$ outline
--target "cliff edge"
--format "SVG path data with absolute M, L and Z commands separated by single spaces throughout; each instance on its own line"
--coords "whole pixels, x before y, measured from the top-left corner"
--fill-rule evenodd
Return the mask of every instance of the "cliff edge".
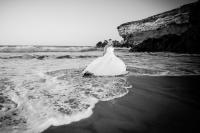
M 200 4 L 199 0 L 198 2 L 192 3 L 182 6 L 179 8 L 155 15 L 141 20 L 125 23 L 117 27 L 119 34 L 124 40 L 125 43 L 131 46 L 131 51 L 138 51 L 145 52 L 143 51 L 155 52 L 160 51 L 181 52 L 196 53 L 200 53 L 200 47 L 198 43 L 200 42 L 200 20 L 199 22 L 200 16 Z

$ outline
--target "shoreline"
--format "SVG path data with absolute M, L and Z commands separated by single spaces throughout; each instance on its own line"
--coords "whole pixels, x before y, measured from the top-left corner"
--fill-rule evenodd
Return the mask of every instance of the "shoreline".
M 175 132 L 177 133 L 182 132 L 200 131 L 198 127 L 198 123 L 200 122 L 200 92 L 198 89 L 200 86 L 198 83 L 200 82 L 200 76 L 182 76 L 178 77 L 170 76 L 160 76 L 156 77 L 148 76 L 129 76 L 127 80 L 133 87 L 129 89 L 129 93 L 123 97 L 115 99 L 108 101 L 101 101 L 96 104 L 93 110 L 93 114 L 88 118 L 72 123 L 68 125 L 54 126 L 48 128 L 42 133 L 55 133 L 57 132 L 62 133 L 66 132 L 71 133 L 75 133 L 79 132 L 84 133 L 89 133 L 93 132 L 102 133 L 117 133 L 142 132 L 159 133 L 164 132 L 168 133 Z

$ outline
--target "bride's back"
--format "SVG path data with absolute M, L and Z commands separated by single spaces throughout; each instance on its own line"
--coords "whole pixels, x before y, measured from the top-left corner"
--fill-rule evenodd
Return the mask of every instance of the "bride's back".
M 106 53 L 113 53 L 114 49 L 112 46 L 108 46 L 106 49 Z

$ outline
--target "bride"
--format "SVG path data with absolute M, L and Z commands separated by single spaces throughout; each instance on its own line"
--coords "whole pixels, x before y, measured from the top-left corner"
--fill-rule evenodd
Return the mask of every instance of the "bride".
M 91 75 L 102 76 L 111 76 L 122 75 L 127 73 L 126 68 L 126 66 L 122 60 L 115 56 L 114 51 L 113 45 L 111 41 L 112 40 L 109 40 L 107 45 L 104 48 L 103 56 L 101 57 L 99 57 L 89 64 L 83 72 L 83 76 Z

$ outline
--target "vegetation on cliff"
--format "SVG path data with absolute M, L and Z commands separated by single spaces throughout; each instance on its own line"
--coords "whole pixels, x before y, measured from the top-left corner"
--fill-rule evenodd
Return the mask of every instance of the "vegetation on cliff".
M 114 47 L 131 47 L 125 43 L 122 42 L 124 41 L 120 42 L 116 40 L 113 40 L 112 42 Z M 108 44 L 108 40 L 104 40 L 103 42 L 101 41 L 99 41 L 96 45 L 97 48 L 99 48 L 103 47 Z

